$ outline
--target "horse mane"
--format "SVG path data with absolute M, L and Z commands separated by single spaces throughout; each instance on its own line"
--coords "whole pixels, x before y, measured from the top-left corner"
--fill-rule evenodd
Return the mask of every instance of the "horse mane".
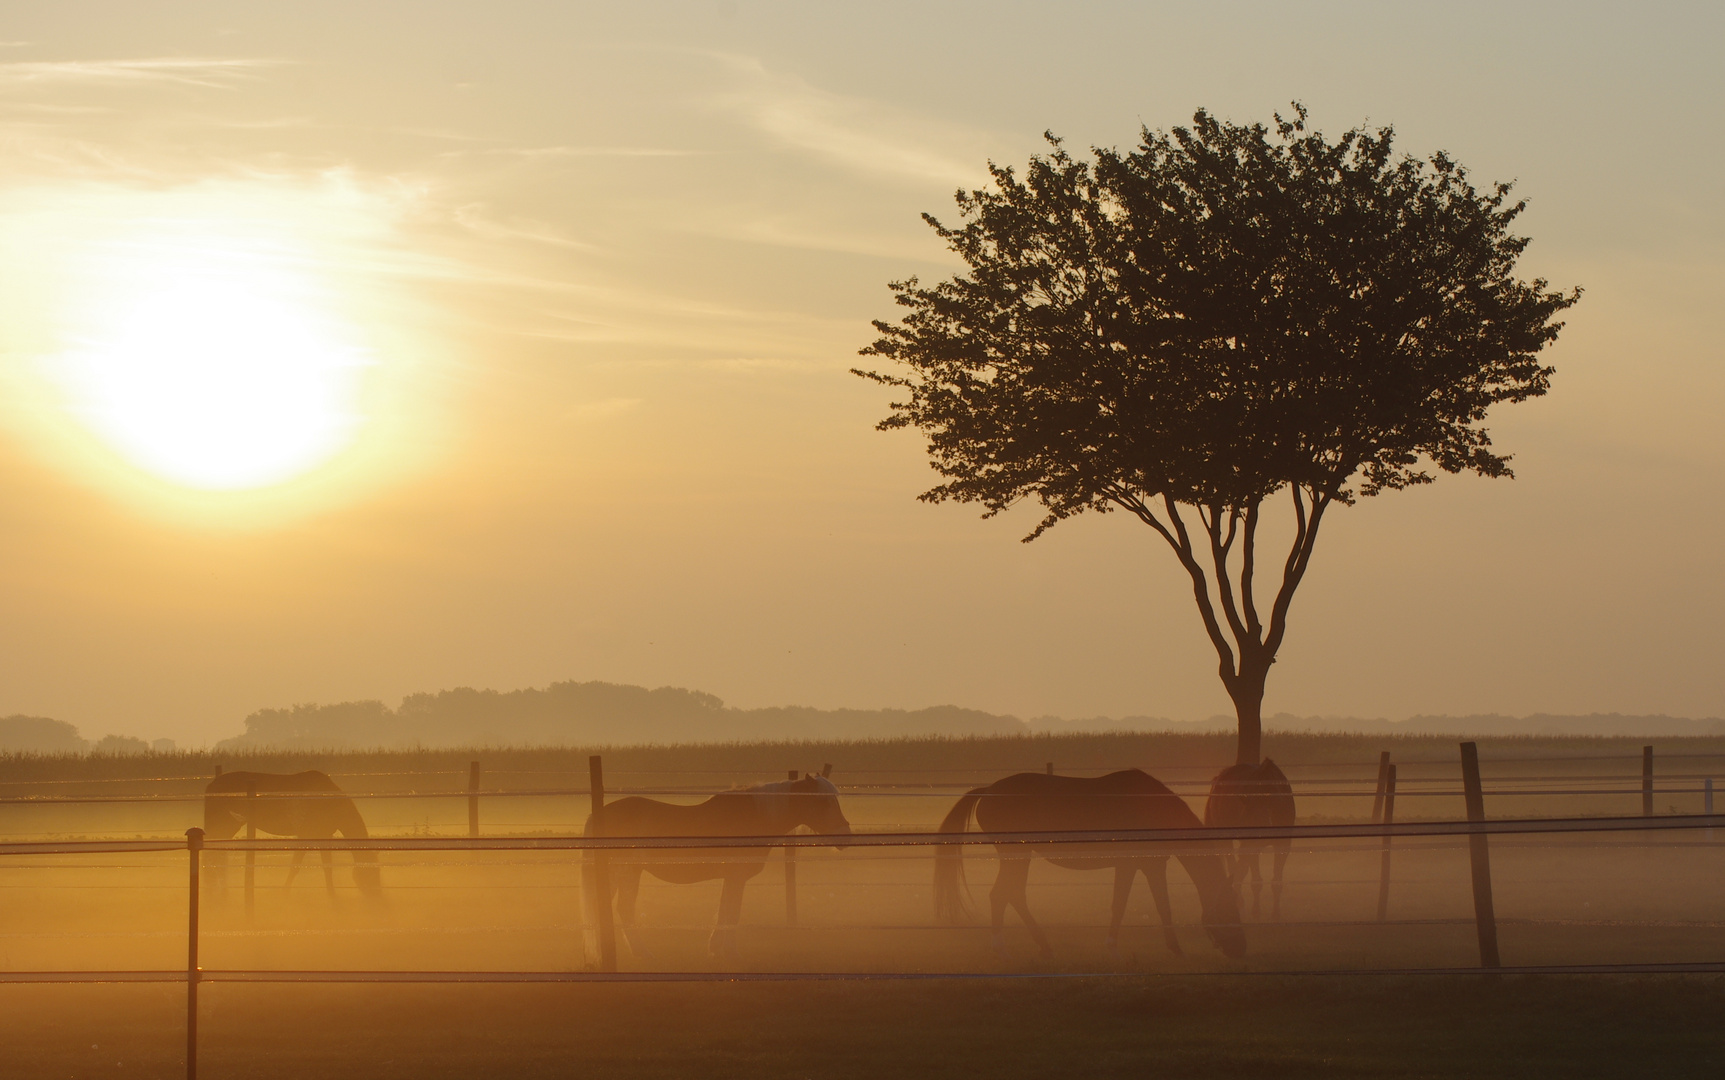
M 734 786 L 729 790 L 736 793 L 755 794 L 766 794 L 785 793 L 838 795 L 838 789 L 828 778 L 812 775 L 807 775 L 800 779 L 766 782 L 743 786 Z M 798 792 L 795 786 L 815 781 L 815 790 Z

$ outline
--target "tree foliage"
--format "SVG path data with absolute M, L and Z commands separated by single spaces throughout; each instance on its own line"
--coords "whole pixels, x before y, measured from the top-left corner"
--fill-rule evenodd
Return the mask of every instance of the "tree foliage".
M 1466 170 L 1442 152 L 1425 159 L 1393 154 L 1393 129 L 1351 130 L 1332 143 L 1307 127 L 1304 107 L 1291 118 L 1241 127 L 1199 110 L 1191 127 L 1144 133 L 1136 151 L 1096 150 L 1093 163 L 1072 157 L 1057 138 L 1023 172 L 991 164 L 992 188 L 959 193 L 960 226 L 923 216 L 965 263 L 965 272 L 929 287 L 912 278 L 891 285 L 906 313 L 862 353 L 898 363 L 900 371 L 856 373 L 904 392 L 880 427 L 920 429 L 942 482 L 921 498 L 981 503 L 987 517 L 1032 498 L 1045 512 L 1030 538 L 1080 512 L 1126 510 L 1162 534 L 1192 578 L 1199 608 L 1242 722 L 1241 760 L 1257 760 L 1258 703 L 1327 507 L 1433 480 L 1433 470 L 1512 476 L 1482 424 L 1491 406 L 1545 394 L 1553 372 L 1538 357 L 1563 326 L 1554 318 L 1580 297 L 1513 273 L 1528 240 L 1510 230 L 1524 206 L 1504 183 L 1477 191 Z M 1284 487 L 1290 491 L 1295 535 L 1266 616 L 1253 592 L 1260 505 Z

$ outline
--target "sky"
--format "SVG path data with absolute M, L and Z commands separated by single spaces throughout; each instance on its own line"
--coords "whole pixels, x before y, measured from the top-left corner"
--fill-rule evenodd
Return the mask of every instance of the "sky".
M 83 729 L 200 743 L 233 734 L 253 709 L 469 686 L 509 689 L 569 679 L 696 687 L 737 706 L 916 707 L 949 703 L 1019 715 L 1204 717 L 1229 710 L 1184 577 L 1159 538 L 1120 514 L 1069 521 L 1027 546 L 1034 508 L 984 522 L 971 507 L 916 502 L 935 479 L 914 433 L 873 431 L 892 395 L 847 373 L 893 306 L 887 282 L 958 269 L 919 214 L 953 217 L 953 191 L 986 183 L 988 161 L 1023 164 L 1051 129 L 1075 148 L 1132 145 L 1140 130 L 1185 124 L 1198 107 L 1248 123 L 1303 101 L 1320 131 L 1393 124 L 1407 153 L 1449 152 L 1483 181 L 1512 179 L 1529 203 L 1522 274 L 1586 290 L 1548 359 L 1557 369 L 1551 394 L 1490 418 L 1517 479 L 1452 478 L 1338 511 L 1328 521 L 1268 689 L 1265 711 L 1398 718 L 1414 714 L 1614 712 L 1722 716 L 1724 387 L 1718 319 L 1725 278 L 1723 9 L 1711 5 L 1483 4 L 438 3 L 65 3 L 0 5 L 0 712 L 56 716 Z

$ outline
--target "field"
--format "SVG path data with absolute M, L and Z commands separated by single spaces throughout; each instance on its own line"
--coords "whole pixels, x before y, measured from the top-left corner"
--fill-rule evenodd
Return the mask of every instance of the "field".
M 1274 976 L 975 983 L 722 984 L 529 987 L 226 986 L 206 989 L 201 1075 L 208 1078 L 371 1080 L 468 1080 L 483 1077 L 731 1078 L 784 1077 L 868 1080 L 893 1075 L 1020 1077 L 1511 1077 L 1522 1078 L 1715 1077 L 1725 1049 L 1718 1018 L 1725 1005 L 1725 981 L 1712 977 L 1298 978 Z M 178 1077 L 184 1000 L 170 987 L 0 987 L 0 1028 L 8 1077 Z
M 1478 962 L 1465 846 L 1451 837 L 1396 842 L 1388 920 L 1377 920 L 1380 840 L 1301 841 L 1290 859 L 1281 920 L 1248 919 L 1249 956 L 1236 963 L 1209 947 L 1197 922 L 1197 898 L 1176 860 L 1168 872 L 1182 955 L 1170 954 L 1141 881 L 1117 953 L 1103 948 L 1111 875 L 1035 866 L 1029 900 L 1056 944 L 1045 961 L 1011 918 L 1003 953 L 980 923 L 954 928 L 933 921 L 927 849 L 805 850 L 798 854 L 799 925 L 786 926 L 783 857 L 776 852 L 748 890 L 738 961 L 719 963 L 705 949 L 718 886 L 643 885 L 637 954 L 624 949 L 624 970 L 955 974 L 958 980 L 525 986 L 211 985 L 204 990 L 205 1076 L 559 1075 L 579 1067 L 611 1076 L 878 1075 L 889 1062 L 925 1060 L 934 1074 L 974 1067 L 991 1075 L 1116 1074 L 1158 1065 L 1181 1075 L 1613 1075 L 1652 1060 L 1669 1076 L 1720 1058 L 1725 1042 L 1713 1020 L 1725 989 L 1717 977 L 1509 977 L 1285 974 L 1467 966 Z M 342 855 L 329 892 L 314 859 L 289 889 L 286 853 L 258 855 L 254 912 L 240 902 L 238 856 L 228 855 L 224 886 L 207 889 L 203 965 L 210 969 L 581 971 L 594 963 L 571 852 L 385 852 L 385 898 L 370 902 L 354 889 Z M 216 767 L 278 771 L 322 767 L 357 795 L 375 836 L 466 835 L 468 761 L 482 761 L 482 832 L 488 836 L 568 834 L 586 816 L 586 750 L 484 750 L 476 752 L 8 760 L 0 766 L 6 839 L 177 836 L 200 819 L 196 794 Z M 1493 838 L 1491 867 L 1506 965 L 1647 963 L 1725 960 L 1725 841 L 1692 831 Z M 604 749 L 608 790 L 679 798 L 832 763 L 848 816 L 860 832 L 928 829 L 965 787 L 1017 770 L 1091 772 L 1137 764 L 1195 797 L 1230 749 L 1220 736 L 1146 736 Z M 185 854 L 10 855 L 0 862 L 0 970 L 173 968 L 184 965 Z M 5 1037 L 25 1075 L 175 1075 L 184 998 L 177 986 L 0 986 Z M 1397 820 L 1461 817 L 1453 740 L 1271 737 L 1267 749 L 1293 776 L 1304 822 L 1368 819 L 1378 750 L 1389 749 L 1399 768 Z M 1639 814 L 1640 740 L 1479 740 L 1492 817 Z M 1725 771 L 1725 739 L 1656 740 L 1656 811 L 1698 812 L 1703 779 Z M 967 848 L 969 877 L 984 908 L 993 868 L 989 849 Z

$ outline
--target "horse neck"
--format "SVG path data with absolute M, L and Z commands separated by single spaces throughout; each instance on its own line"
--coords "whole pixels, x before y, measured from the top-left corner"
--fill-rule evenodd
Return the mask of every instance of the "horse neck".
M 364 821 L 352 799 L 345 796 L 330 796 L 327 800 L 331 808 L 331 815 L 336 822 L 334 831 L 349 839 L 368 839 L 368 831 Z
M 763 835 L 777 835 L 791 832 L 802 822 L 798 815 L 798 803 L 793 793 L 787 790 L 788 784 L 769 784 L 748 791 L 750 810 L 761 820 L 757 830 Z
M 1223 857 L 1218 854 L 1182 854 L 1176 856 L 1191 878 L 1199 895 L 1202 907 L 1207 917 L 1212 913 L 1212 904 L 1223 901 L 1232 902 L 1234 894 Z

